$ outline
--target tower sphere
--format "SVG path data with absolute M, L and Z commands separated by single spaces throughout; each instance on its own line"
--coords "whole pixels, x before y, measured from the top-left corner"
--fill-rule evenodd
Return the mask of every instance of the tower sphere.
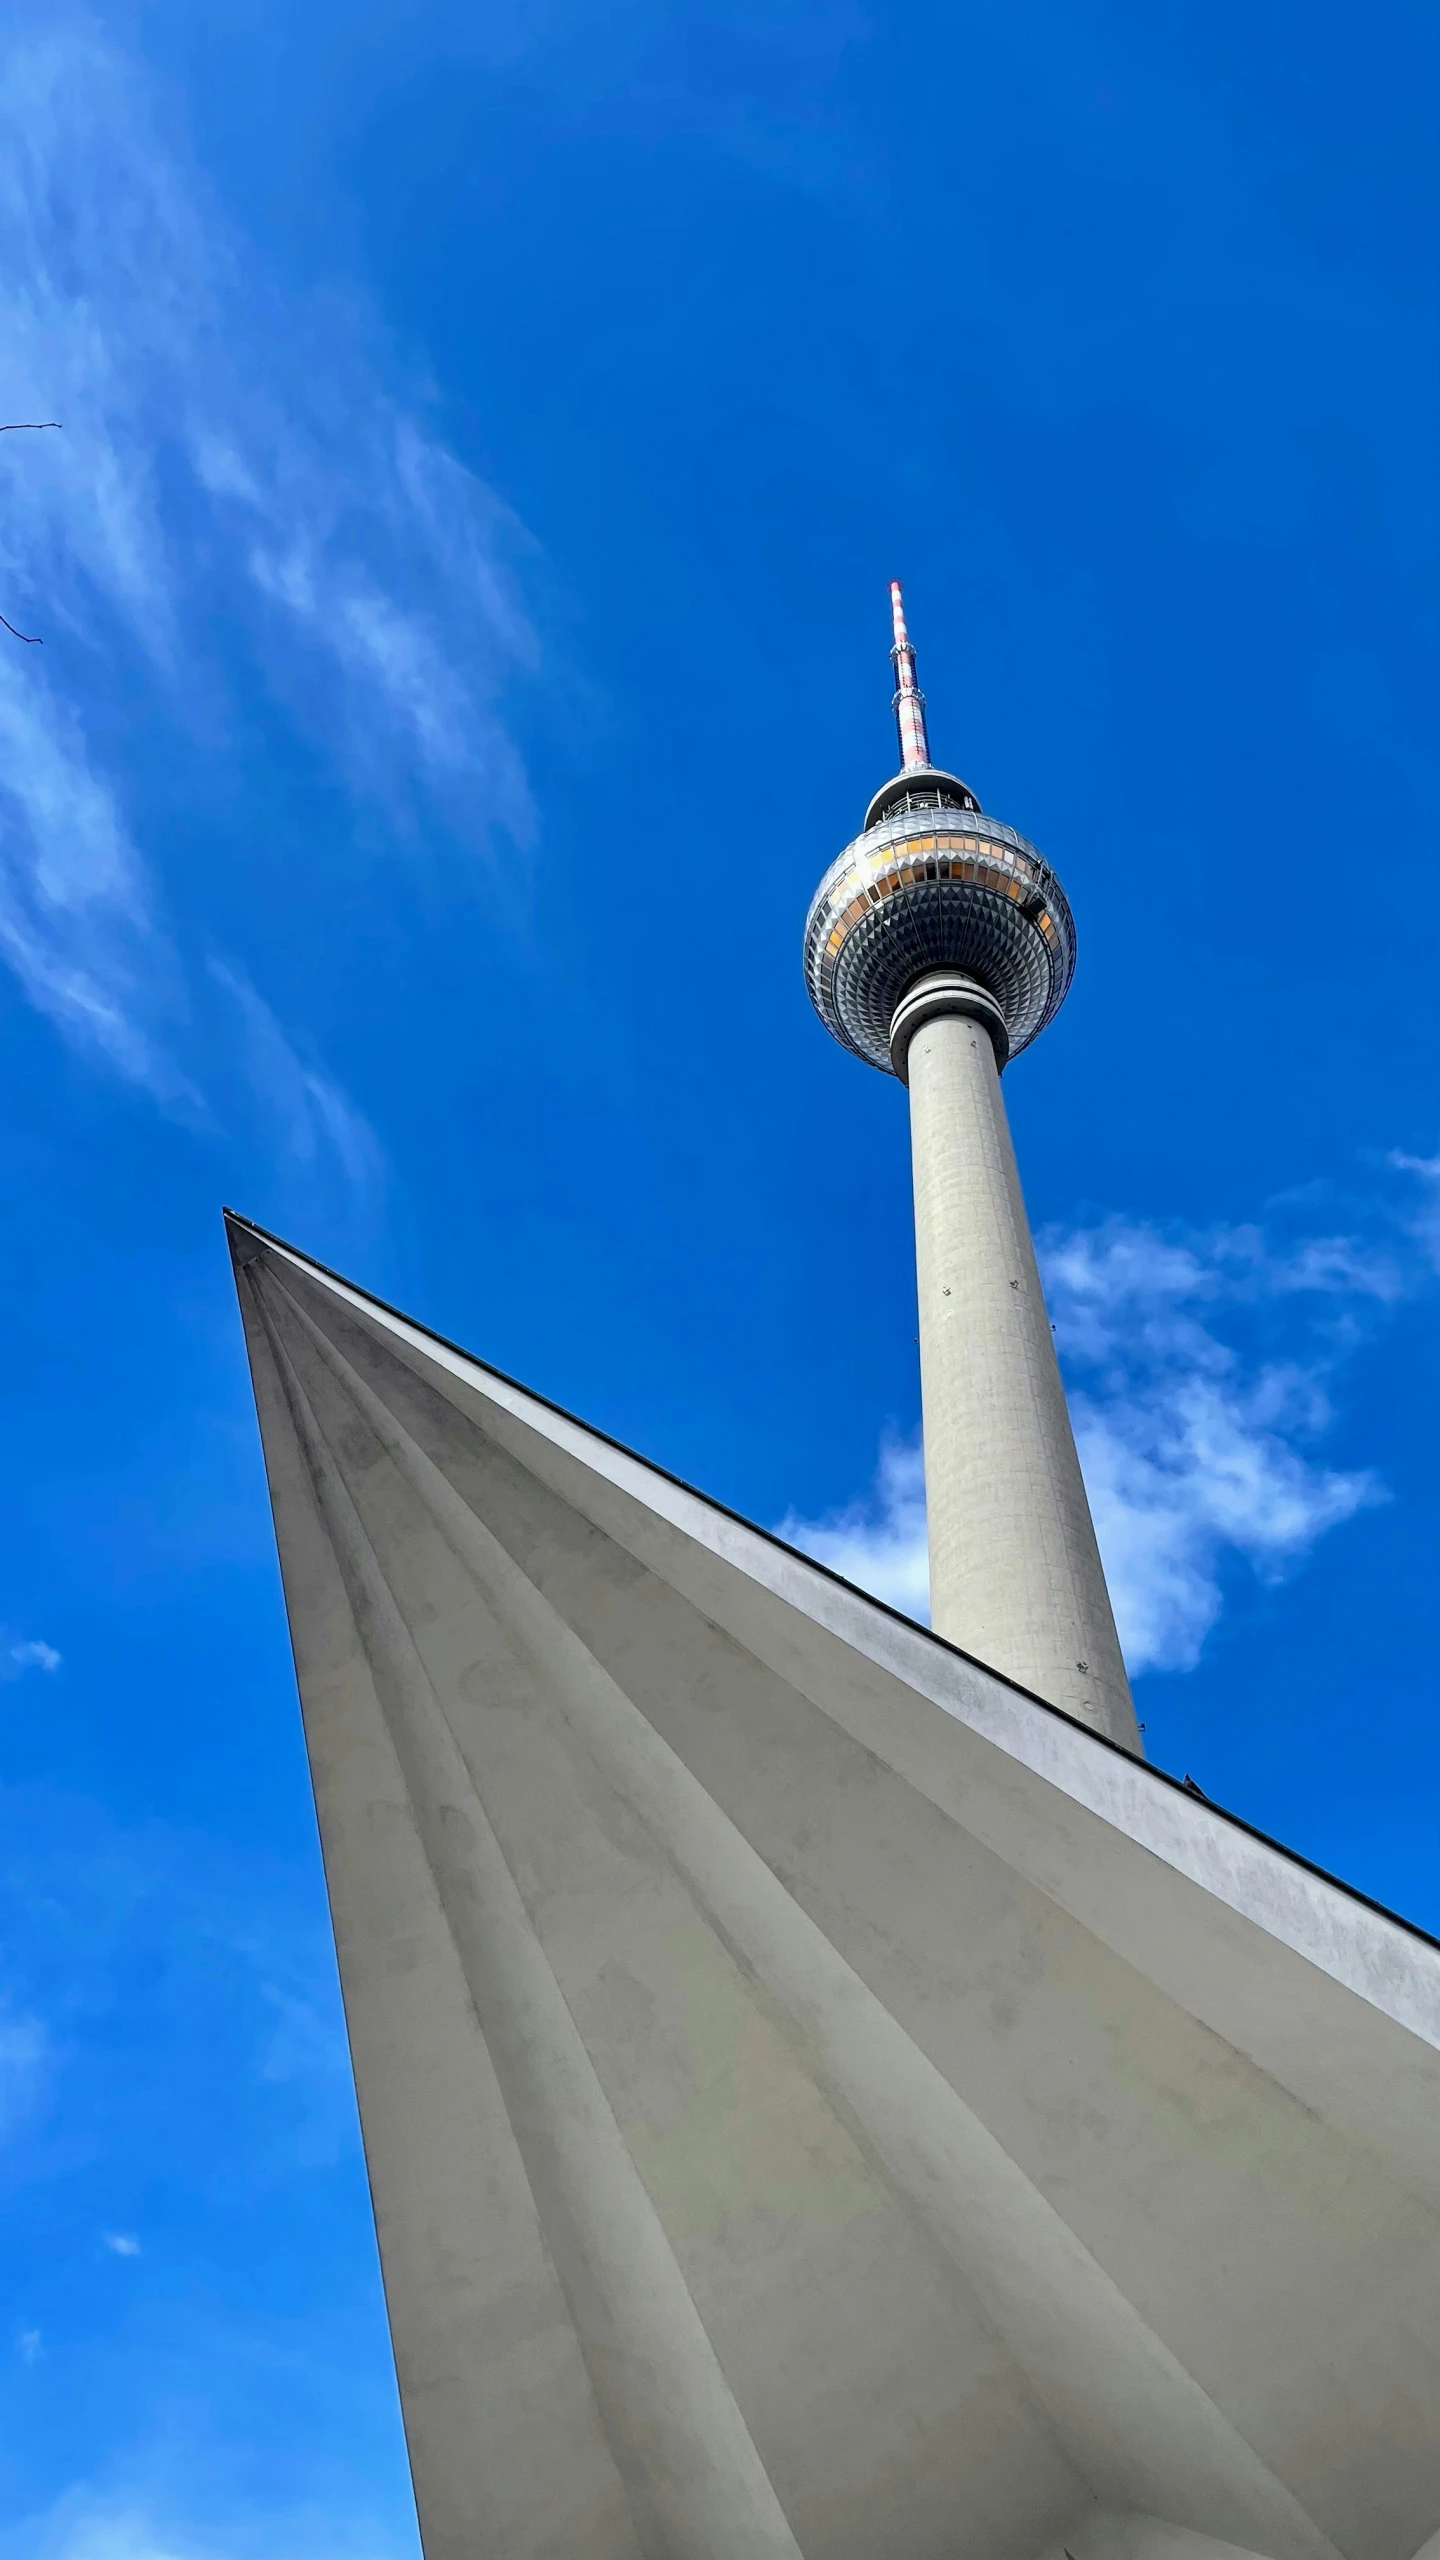
M 804 946 L 805 979 L 817 1012 L 835 1038 L 883 1071 L 893 1071 L 892 1026 L 902 1000 L 918 979 L 936 970 L 972 980 L 994 1001 L 987 1011 L 1003 1061 L 1028 1044 L 1059 1010 L 1073 976 L 1076 948 L 1074 921 L 1060 881 L 1036 848 L 1012 828 L 982 813 L 974 795 L 958 777 L 931 764 L 899 585 L 891 584 L 902 770 L 871 799 L 861 833 L 843 850 L 819 884 L 807 918 Z

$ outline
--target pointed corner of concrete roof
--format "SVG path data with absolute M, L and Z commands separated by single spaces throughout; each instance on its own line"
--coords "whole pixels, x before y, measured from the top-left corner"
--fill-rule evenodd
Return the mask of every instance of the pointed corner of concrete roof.
M 376 1339 L 405 1346 L 413 1359 L 427 1360 L 445 1392 L 461 1387 L 486 1398 L 568 1451 L 581 1452 L 599 1472 L 644 1490 L 653 1502 L 668 1511 L 684 1506 L 693 1527 L 701 1521 L 722 1526 L 732 1550 L 753 1544 L 754 1553 L 785 1559 L 819 1590 L 828 1590 L 863 1615 L 903 1631 L 937 1660 L 963 1664 L 1082 1736 L 1089 1735 L 1104 1753 L 1121 1748 L 1009 1681 L 888 1602 L 879 1599 L 781 1538 L 778 1533 L 746 1518 L 650 1459 L 334 1270 L 296 1246 L 227 1208 L 223 1213 L 235 1273 L 285 1270 L 310 1286 L 312 1313 L 324 1304 L 369 1326 Z
M 237 1273 L 263 1253 L 267 1239 L 251 1222 L 228 1206 L 224 1206 L 221 1213 L 228 1248 Z
M 1440 1963 L 1432 1943 L 812 1562 L 252 1224 L 227 1213 L 265 1449 L 427 2560 L 503 2548 L 523 2560 L 631 2560 L 660 2547 L 732 2560 L 827 2560 L 874 2548 L 1032 2560 L 1101 2505 L 1279 2560 L 1417 2547 L 1440 2520 L 1440 2451 L 1423 2412 L 1440 2379 Z M 1385 2447 L 1388 2540 L 1354 2533 Z
M 312 1317 L 324 1307 L 367 1328 L 375 1341 L 402 1351 L 448 1395 L 480 1399 L 590 1469 L 776 1592 L 819 1627 L 860 1648 L 919 1688 L 953 1718 L 974 1725 L 1064 1787 L 1086 1768 L 1098 1774 L 1077 1791 L 1092 1802 L 1098 1789 L 1110 1809 L 1160 1797 L 1178 1834 L 1199 1836 L 1219 1825 L 1430 1946 L 1440 1946 L 1428 1933 L 1269 1836 L 1193 1786 L 1150 1764 L 826 1565 L 671 1472 L 238 1212 L 223 1211 L 235 1273 L 287 1272 L 308 1286 Z

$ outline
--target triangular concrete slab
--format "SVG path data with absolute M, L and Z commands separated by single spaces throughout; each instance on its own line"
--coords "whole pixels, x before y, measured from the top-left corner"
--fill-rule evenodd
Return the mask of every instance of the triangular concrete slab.
M 237 1218 L 229 1223 L 276 1522 L 426 2560 L 795 2560 L 1176 2560 L 1229 2550 L 1288 2560 L 1407 2560 L 1440 2524 L 1440 1959 L 1432 1942 L 800 1556 Z

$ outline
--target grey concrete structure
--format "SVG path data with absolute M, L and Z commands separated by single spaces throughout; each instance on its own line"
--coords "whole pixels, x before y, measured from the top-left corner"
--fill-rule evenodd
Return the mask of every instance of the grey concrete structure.
M 283 1568 L 426 2560 L 1372 2560 L 1433 2560 L 1440 2524 L 1440 1949 L 1058 1711 L 238 1220 L 231 1235 Z
M 1018 1175 L 991 1030 L 956 994 L 951 972 L 924 975 L 900 1006 L 894 1043 L 909 1089 L 932 1612 L 934 1626 L 1050 1701 L 1138 1751 L 1140 1738 L 1065 1399 Z
M 861 833 L 824 875 L 804 935 L 807 984 L 821 1019 L 845 1047 L 910 1084 L 923 1425 L 933 1624 L 939 1632 L 1134 1751 L 1139 1735 L 1043 1300 L 999 1082 L 1008 1060 L 1052 1020 L 1070 985 L 1075 956 L 1074 924 L 1060 882 L 1032 844 L 982 812 L 967 784 L 932 764 L 898 585 L 892 585 L 901 772 L 872 798 Z

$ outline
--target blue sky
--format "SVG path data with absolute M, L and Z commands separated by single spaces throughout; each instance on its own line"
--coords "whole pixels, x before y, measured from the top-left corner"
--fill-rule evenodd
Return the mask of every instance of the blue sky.
M 904 1095 L 828 1043 L 805 1003 L 798 940 L 809 893 L 892 765 L 885 581 L 903 575 L 937 753 L 1056 862 L 1080 923 L 1076 990 L 1006 1089 L 1149 1747 L 1159 1762 L 1414 1918 L 1439 1927 L 1435 1642 L 1440 1161 L 1433 947 L 1436 340 L 1433 17 L 1227 1 L 863 9 L 849 0 L 312 6 L 158 0 L 90 18 L 53 5 L 7 17 L 0 88 L 4 416 L 63 419 L 61 433 L 0 438 L 0 612 L 44 643 L 0 652 L 0 1054 L 4 1442 L 0 1678 L 7 1925 L 0 2003 L 1 2560 L 395 2560 L 416 2550 L 262 1479 L 217 1213 L 231 1202 L 720 1497 L 923 1607 Z

